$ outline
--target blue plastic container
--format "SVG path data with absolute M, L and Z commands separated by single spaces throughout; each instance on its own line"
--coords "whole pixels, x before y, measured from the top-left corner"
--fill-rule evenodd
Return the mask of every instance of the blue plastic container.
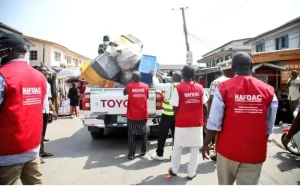
M 152 75 L 149 73 L 142 73 L 141 71 L 141 82 L 146 83 L 144 84 L 152 85 L 153 83 Z
M 148 73 L 153 70 L 156 71 L 158 69 L 157 65 L 157 61 L 156 56 L 144 55 L 143 55 L 140 61 L 139 68 L 138 66 L 138 71 L 142 73 Z

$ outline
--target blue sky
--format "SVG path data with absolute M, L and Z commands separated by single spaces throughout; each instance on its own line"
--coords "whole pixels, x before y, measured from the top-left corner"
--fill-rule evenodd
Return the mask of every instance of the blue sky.
M 281 25 L 290 20 L 300 16 L 300 0 L 163 0 L 147 0 L 72 0 L 0 0 L 0 21 L 19 30 L 27 35 L 56 42 L 68 48 L 88 57 L 93 58 L 97 56 L 97 49 L 102 40 L 103 35 L 110 35 L 112 40 L 122 34 L 132 34 L 144 42 L 143 54 L 158 56 L 159 62 L 163 64 L 185 64 L 185 44 L 184 39 L 181 13 L 178 11 L 172 11 L 172 8 L 178 8 L 182 6 L 187 6 L 190 8 L 186 12 L 186 16 L 188 32 L 196 37 L 189 36 L 190 47 L 194 55 L 194 60 L 199 59 L 205 53 L 231 40 L 243 38 L 252 37 Z

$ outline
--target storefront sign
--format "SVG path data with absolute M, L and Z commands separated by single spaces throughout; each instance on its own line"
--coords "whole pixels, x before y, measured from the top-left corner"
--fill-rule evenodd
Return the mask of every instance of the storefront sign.
M 232 67 L 232 65 L 230 64 L 226 64 L 228 65 L 220 66 L 220 70 L 225 70 L 233 68 Z
M 187 51 L 186 56 L 186 63 L 190 65 L 193 64 L 193 55 L 191 51 Z
M 255 75 L 256 78 L 264 82 L 264 83 L 268 83 L 268 76 L 266 75 Z
M 283 83 L 287 82 L 290 77 L 291 71 L 281 71 L 281 83 Z

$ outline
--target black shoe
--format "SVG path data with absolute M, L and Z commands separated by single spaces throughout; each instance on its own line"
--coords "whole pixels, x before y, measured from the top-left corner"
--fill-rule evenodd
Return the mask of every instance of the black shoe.
M 138 155 L 141 156 L 145 156 L 146 154 L 146 152 L 142 152 Z
M 128 154 L 128 159 L 131 160 L 132 160 L 136 157 L 132 156 L 129 156 Z
M 191 180 L 195 178 L 197 175 L 196 173 L 193 177 L 191 177 L 187 176 L 187 179 Z
M 168 173 L 172 176 L 176 176 L 178 175 L 174 173 L 172 169 L 173 168 L 169 168 Z
M 217 155 L 212 155 L 211 157 L 210 155 L 210 159 L 214 161 L 217 161 Z
M 47 139 L 42 140 L 45 142 L 49 142 L 51 140 Z
M 41 155 L 39 156 L 44 157 L 52 157 L 54 155 L 52 153 L 44 152 L 39 154 Z

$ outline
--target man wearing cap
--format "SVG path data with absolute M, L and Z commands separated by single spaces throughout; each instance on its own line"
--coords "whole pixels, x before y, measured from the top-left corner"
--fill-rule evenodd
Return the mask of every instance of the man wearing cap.
M 232 68 L 236 76 L 218 85 L 215 92 L 207 125 L 207 133 L 204 142 L 204 148 L 202 152 L 203 159 L 207 158 L 205 153 L 208 149 L 208 145 L 218 131 L 218 138 L 216 142 L 216 149 L 218 158 L 217 163 L 217 168 L 218 180 L 220 185 L 233 185 L 236 180 L 236 185 L 257 185 L 260 177 L 263 163 L 266 159 L 267 151 L 267 143 L 268 137 L 272 132 L 276 116 L 278 105 L 278 101 L 273 87 L 251 76 L 253 66 L 251 56 L 244 52 L 237 52 L 232 59 Z
M 108 45 L 110 41 L 110 37 L 107 35 L 106 34 L 103 38 L 103 44 L 100 44 L 98 49 L 98 53 L 99 55 L 104 53 L 105 52 Z
M 28 65 L 24 58 L 27 51 L 25 42 L 21 36 L 9 33 L 0 37 L 0 57 L 2 66 L 0 69 L 0 151 L 0 185 L 20 184 L 20 180 L 25 185 L 42 184 L 42 174 L 40 168 L 39 152 L 40 148 L 43 118 L 42 112 L 43 108 L 43 104 L 46 94 L 46 85 L 45 78 L 40 72 Z

